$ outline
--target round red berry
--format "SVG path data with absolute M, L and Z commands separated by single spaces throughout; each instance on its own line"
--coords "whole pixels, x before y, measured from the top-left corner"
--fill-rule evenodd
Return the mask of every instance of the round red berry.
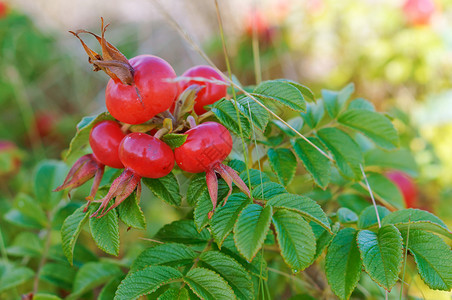
M 177 165 L 183 170 L 192 173 L 196 173 L 208 171 L 215 163 L 223 161 L 231 152 L 233 144 L 231 135 L 227 129 L 221 124 L 214 122 L 206 122 L 186 131 L 187 139 L 183 145 L 174 150 Z
M 108 166 L 115 168 L 122 168 L 124 167 L 119 157 L 118 149 L 121 142 L 125 135 L 122 131 L 120 126 L 117 122 L 111 121 L 103 121 L 96 124 L 92 129 L 90 133 L 89 142 L 93 152 L 95 158 L 101 163 Z
M 176 98 L 178 89 L 177 84 L 172 81 L 176 76 L 175 72 L 168 62 L 158 57 L 150 55 L 140 55 L 129 60 L 130 65 L 134 68 L 134 85 L 129 86 L 120 82 L 116 82 L 112 79 L 108 82 L 106 90 L 106 106 L 111 115 L 120 121 L 129 124 L 141 124 L 151 119 L 157 114 L 162 112 L 170 108 Z
M 417 201 L 417 194 L 418 194 L 417 190 L 416 185 L 411 177 L 404 173 L 400 171 L 393 171 L 386 173 L 386 177 L 390 179 L 400 190 L 403 196 L 405 204 L 407 208 L 411 208 L 416 207 Z
M 119 150 L 119 156 L 125 167 L 131 170 L 138 175 L 142 177 L 153 178 L 159 178 L 168 175 L 174 167 L 174 155 L 172 150 L 168 145 L 156 138 L 147 134 L 137 132 L 128 134 L 121 143 Z
M 185 80 L 179 82 L 181 92 L 191 85 L 196 84 L 204 86 L 198 93 L 195 102 L 194 110 L 198 115 L 206 112 L 204 106 L 214 103 L 227 95 L 227 85 L 219 83 L 204 81 L 193 80 L 185 81 Z M 217 81 L 225 82 L 221 74 L 217 72 L 214 68 L 204 65 L 199 65 L 201 66 L 196 66 L 189 69 L 181 76 L 184 77 L 200 77 Z

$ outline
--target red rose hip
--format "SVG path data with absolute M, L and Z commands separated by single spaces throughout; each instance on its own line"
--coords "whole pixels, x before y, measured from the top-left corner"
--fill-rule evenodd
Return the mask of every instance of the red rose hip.
M 149 120 L 159 113 L 163 112 L 171 107 L 177 95 L 178 89 L 177 84 L 171 81 L 176 77 L 175 72 L 168 62 L 158 57 L 150 55 L 141 55 L 128 60 L 133 70 L 134 85 L 127 85 L 117 80 L 110 79 L 106 88 L 106 106 L 111 115 L 122 122 L 130 124 L 140 124 Z
M 205 86 L 198 93 L 195 102 L 194 110 L 198 115 L 202 114 L 206 112 L 204 106 L 214 103 L 227 95 L 227 85 L 225 84 L 199 80 L 190 80 L 188 81 L 180 81 L 179 86 L 182 91 L 194 84 Z M 214 68 L 204 65 L 199 65 L 201 66 L 196 66 L 189 69 L 181 76 L 184 77 L 199 77 L 225 82 L 221 74 L 217 72 Z
M 121 127 L 117 122 L 111 121 L 103 121 L 96 124 L 92 129 L 90 133 L 89 142 L 92 149 L 94 155 L 97 160 L 103 164 L 115 168 L 122 168 L 124 167 L 119 157 L 119 146 L 122 140 L 126 135 L 122 132 Z
M 138 132 L 127 135 L 121 143 L 119 152 L 119 156 L 125 167 L 131 170 L 138 175 L 142 177 L 155 178 L 159 178 L 168 175 L 171 171 L 174 165 L 174 155 L 171 149 L 168 145 L 156 138 L 147 134 Z
M 206 172 L 206 180 L 208 191 L 213 205 L 213 209 L 207 217 L 211 218 L 217 205 L 218 195 L 218 184 L 217 173 L 223 178 L 229 187 L 229 191 L 222 205 L 226 203 L 227 199 L 232 192 L 232 181 L 246 194 L 250 197 L 250 193 L 248 188 L 236 171 L 221 162 L 230 154 L 233 145 L 232 138 L 228 130 L 221 124 L 214 122 L 207 122 L 194 127 L 186 132 L 187 138 L 183 145 L 174 150 L 176 162 L 182 170 L 192 173 Z
M 174 150 L 177 165 L 183 170 L 192 173 L 207 172 L 216 162 L 221 162 L 230 154 L 233 145 L 232 138 L 228 130 L 221 124 L 214 122 L 206 122 L 187 131 L 187 139 L 183 145 Z
M 416 207 L 417 201 L 417 190 L 416 185 L 413 180 L 413 179 L 403 172 L 399 171 L 391 171 L 386 173 L 386 177 L 392 181 L 400 190 L 403 196 L 405 204 L 407 208 L 412 208 Z

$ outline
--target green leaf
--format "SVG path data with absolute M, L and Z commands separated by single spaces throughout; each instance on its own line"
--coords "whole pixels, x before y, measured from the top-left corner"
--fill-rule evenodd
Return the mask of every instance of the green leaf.
M 452 234 L 444 222 L 434 215 L 426 211 L 415 209 L 405 209 L 393 212 L 384 218 L 382 220 L 382 224 L 394 224 L 400 231 L 407 230 L 409 226 L 411 229 L 418 229 L 430 231 L 438 233 L 452 239 Z
M 352 101 L 351 101 L 347 109 L 348 110 L 354 110 L 352 109 L 362 110 L 375 111 L 375 108 L 373 104 L 367 100 L 362 98 L 358 98 Z
M 315 236 L 316 240 L 316 253 L 314 257 L 314 260 L 316 260 L 330 244 L 332 240 L 339 230 L 340 229 L 340 225 L 339 223 L 335 223 L 335 224 L 332 228 L 332 233 L 331 233 L 316 223 L 311 221 L 310 223 L 309 223 Z
M 182 244 L 166 243 L 168 244 L 163 244 L 144 250 L 134 261 L 131 267 L 130 272 L 134 272 L 136 271 L 152 265 L 166 265 L 176 267 L 178 267 L 192 263 L 197 256 L 196 252 L 187 246 Z
M 0 292 L 4 291 L 22 284 L 26 282 L 33 277 L 34 273 L 31 269 L 24 267 L 18 267 L 11 265 L 7 265 L 0 278 Z
M 354 212 L 351 210 L 347 208 L 342 207 L 338 209 L 337 214 L 338 219 L 340 223 L 344 224 L 351 223 L 356 223 L 358 220 L 358 215 Z
M 36 229 L 42 229 L 43 227 L 42 225 L 32 218 L 25 215 L 18 210 L 16 209 L 10 209 L 3 217 L 4 219 L 10 223 L 20 227 Z
M 185 142 L 187 138 L 187 134 L 169 133 L 169 134 L 163 135 L 161 140 L 172 148 L 173 149 L 182 146 Z
M 361 150 L 355 141 L 347 134 L 343 131 L 336 128 L 329 128 L 321 128 L 317 133 L 320 139 L 332 153 L 339 169 L 346 177 L 353 179 L 359 179 L 362 177 L 360 165 L 364 162 Z
M 89 218 L 89 225 L 91 234 L 96 244 L 100 249 L 109 254 L 117 256 L 119 255 L 120 244 L 119 231 L 119 224 L 116 209 L 113 209 L 101 218 Z M 98 205 L 92 205 L 91 207 L 90 214 L 97 210 Z
M 107 120 L 115 120 L 108 112 L 104 112 L 96 116 L 85 117 L 78 123 L 77 127 L 77 131 L 75 135 L 72 139 L 70 143 L 68 151 L 66 153 L 64 160 L 68 161 L 72 161 L 76 159 L 81 156 L 83 152 L 83 148 L 89 144 L 89 135 L 91 130 L 94 125 L 102 121 Z
M 238 251 L 249 261 L 251 261 L 262 246 L 270 226 L 272 214 L 272 208 L 270 205 L 263 208 L 257 204 L 250 204 L 241 212 L 234 227 L 234 238 Z
M 159 300 L 190 300 L 189 294 L 187 289 L 185 288 L 179 289 L 181 288 L 171 288 L 167 290 L 156 299 Z
M 74 279 L 76 275 L 76 269 L 71 267 L 67 262 L 65 263 L 49 263 L 45 264 L 41 270 L 39 275 L 41 280 L 44 280 L 53 284 L 62 289 L 69 291 L 71 290 L 73 285 Z
M 279 120 L 272 120 L 272 123 L 277 126 L 280 130 L 290 137 L 294 137 L 298 135 L 290 128 L 285 124 Z M 294 129 L 298 132 L 302 129 L 303 125 L 303 119 L 300 117 L 295 117 L 287 121 L 287 125 L 288 124 Z
M 309 88 L 299 83 L 292 80 L 286 79 L 278 79 L 274 81 L 277 81 L 286 82 L 297 88 L 302 94 L 307 101 L 314 102 L 316 101 L 314 94 Z
M 413 156 L 409 150 L 405 149 L 400 149 L 392 151 L 387 151 L 377 148 L 375 148 L 365 152 L 364 157 L 366 166 L 377 166 L 386 168 L 391 169 L 397 169 L 402 171 L 412 176 L 418 176 L 418 168 Z
M 181 197 L 179 189 L 179 184 L 176 178 L 173 173 L 169 173 L 168 175 L 160 178 L 155 179 L 151 178 L 142 178 L 142 182 L 150 189 L 155 196 L 169 204 L 173 206 L 181 206 Z
M 300 195 L 290 194 L 284 194 L 278 195 L 270 199 L 267 204 L 275 208 L 281 208 L 291 210 L 300 214 L 307 219 L 315 222 L 324 228 L 329 232 L 331 232 L 328 219 L 321 207 L 313 200 L 308 197 Z
M 325 107 L 327 111 L 331 118 L 335 118 L 340 112 L 344 107 L 347 101 L 354 92 L 354 84 L 350 83 L 339 92 L 336 91 L 324 90 L 321 91 Z
M 239 173 L 244 172 L 242 171 L 246 170 L 246 164 L 241 160 L 235 159 L 231 159 L 233 160 L 229 161 L 228 166 L 235 170 Z
M 398 275 L 401 270 L 403 260 L 402 239 L 401 235 L 397 228 L 393 225 L 385 225 L 380 228 L 377 233 L 367 230 L 362 230 L 358 233 L 357 240 L 358 245 L 365 270 L 373 280 L 389 292 L 396 283 L 398 279 Z
M 300 215 L 292 211 L 286 210 L 277 210 L 273 216 L 273 222 L 276 230 L 278 243 L 281 250 L 281 254 L 284 260 L 294 273 L 304 270 L 307 267 L 312 263 L 316 250 L 315 238 L 310 226 Z
M 133 300 L 145 295 L 152 293 L 162 286 L 182 278 L 182 273 L 174 268 L 166 266 L 148 266 L 150 267 L 129 274 L 122 282 L 119 286 L 114 299 L 117 300 Z
M 375 225 L 378 224 L 378 221 L 374 206 L 372 205 L 363 210 L 359 216 L 358 224 L 358 228 L 365 229 Z M 384 218 L 391 213 L 387 208 L 377 205 L 378 214 L 380 219 L 380 222 Z
M 251 186 L 253 187 L 262 184 L 262 183 L 271 181 L 267 174 L 256 169 L 249 169 L 250 178 Z M 249 186 L 248 175 L 246 170 L 242 171 L 239 175 L 246 185 Z
M 390 205 L 398 209 L 401 209 L 405 207 L 403 196 L 397 186 L 393 182 L 383 175 L 378 173 L 371 172 L 367 172 L 366 176 L 373 193 L 379 196 L 385 203 Z M 352 186 L 362 193 L 368 196 L 369 192 L 365 189 L 358 185 Z
M 23 193 L 19 193 L 14 200 L 14 206 L 27 220 L 28 218 L 39 223 L 43 227 L 47 226 L 48 220 L 44 211 L 37 201 L 31 197 Z
M 243 97 L 238 97 L 237 101 L 243 114 L 249 121 L 253 125 L 263 132 L 266 128 L 270 119 L 270 114 L 262 107 L 253 100 L 245 96 L 241 96 Z
M 18 234 L 14 239 L 12 245 L 7 248 L 7 254 L 13 256 L 18 256 L 22 257 L 24 256 L 37 257 L 41 255 L 43 248 L 43 246 L 39 236 L 31 232 L 25 231 Z
M 34 176 L 34 190 L 36 201 L 42 205 L 44 209 L 51 210 L 58 204 L 62 197 L 64 191 L 56 192 L 52 191 L 61 184 L 66 175 L 67 171 L 67 166 L 63 162 L 48 160 L 40 163 L 37 167 Z
M 89 214 L 83 212 L 84 207 L 80 207 L 71 215 L 65 220 L 61 229 L 61 233 L 62 245 L 63 251 L 68 260 L 71 265 L 73 264 L 73 255 L 75 244 L 84 223 L 87 221 Z
M 301 115 L 304 121 L 309 127 L 313 129 L 316 128 L 322 119 L 324 115 L 324 109 L 323 100 L 319 99 L 316 103 L 308 103 L 307 108 L 305 113 L 302 112 Z
M 357 230 L 351 228 L 345 228 L 338 232 L 338 233 L 333 239 L 327 251 L 325 262 L 326 273 L 329 285 L 335 294 L 341 299 L 348 299 L 357 285 L 361 275 L 362 263 L 356 241 Z
M 303 95 L 298 88 L 287 82 L 275 80 L 271 80 L 269 81 L 265 81 L 259 84 L 255 89 L 253 95 L 254 96 L 264 100 L 265 101 L 271 100 L 280 103 L 289 108 L 296 111 L 306 111 L 306 102 Z
M 57 296 L 52 294 L 42 293 L 37 293 L 33 295 L 33 300 L 61 300 L 63 299 Z
M 190 206 L 195 206 L 198 200 L 205 191 L 207 191 L 206 177 L 205 173 L 200 173 L 195 175 L 189 184 L 187 192 L 187 201 Z
M 205 229 L 200 232 L 198 232 L 192 220 L 179 220 L 166 225 L 158 231 L 158 232 L 155 236 L 156 239 L 161 241 L 170 242 L 180 243 L 192 245 L 201 244 L 205 244 L 210 238 L 209 232 Z
M 240 253 L 237 249 L 234 239 L 232 234 L 226 237 L 222 246 L 221 252 L 227 254 L 233 258 L 243 266 L 244 266 L 247 271 L 254 276 L 256 276 L 264 280 L 268 280 L 268 276 L 267 263 L 263 257 L 263 253 L 259 252 L 253 260 L 252 262 L 248 262 Z
M 342 194 L 337 197 L 337 201 L 340 206 L 348 208 L 355 212 L 355 213 L 360 214 L 363 210 L 369 206 L 369 202 L 363 197 L 357 194 Z
M 340 123 L 361 132 L 374 141 L 377 145 L 386 149 L 393 149 L 399 146 L 399 138 L 396 130 L 390 120 L 380 113 L 364 110 L 353 109 L 345 112 L 339 116 L 338 121 Z
M 114 298 L 115 294 L 116 291 L 119 285 L 124 278 L 124 276 L 122 275 L 111 279 L 110 281 L 105 284 L 98 296 L 98 300 L 110 300 Z
M 194 210 L 194 222 L 199 233 L 209 222 L 208 213 L 213 210 L 213 204 L 209 193 L 206 189 L 200 196 L 198 199 L 197 203 Z
M 146 230 L 146 222 L 143 211 L 141 209 L 138 203 L 139 199 L 138 200 L 135 193 L 133 193 L 123 201 L 117 208 L 118 213 L 119 217 L 127 226 L 139 229 Z
M 195 294 L 202 299 L 211 300 L 209 299 L 222 300 L 226 300 L 237 299 L 232 289 L 222 277 L 216 273 L 210 270 L 203 268 L 198 267 L 191 270 L 184 276 L 184 280 Z
M 120 268 L 116 265 L 110 263 L 98 262 L 91 262 L 83 265 L 77 273 L 75 277 L 73 288 L 73 293 L 70 297 L 73 299 L 80 295 L 82 295 L 88 291 L 110 280 L 111 278 L 122 274 Z
M 315 183 L 319 186 L 324 189 L 327 187 L 330 180 L 331 166 L 330 160 L 323 155 L 316 149 L 306 141 L 300 138 L 291 141 L 294 151 L 301 160 L 303 164 L 307 171 L 311 174 L 313 178 Z M 318 139 L 310 136 L 309 141 L 318 147 L 326 152 L 324 148 Z
M 249 198 L 245 194 L 241 193 L 233 193 L 228 199 L 227 203 L 223 206 L 217 208 L 214 215 L 210 221 L 210 227 L 215 241 L 220 248 L 226 237 L 232 230 L 240 212 L 241 212 L 246 205 L 250 203 Z
M 281 185 L 277 183 L 273 182 L 269 181 L 271 182 L 265 182 L 256 186 L 252 191 L 252 195 L 253 199 L 257 199 L 268 200 L 273 197 L 280 194 L 284 194 L 287 193 L 286 189 Z
M 270 165 L 273 171 L 282 185 L 287 186 L 291 181 L 294 177 L 297 165 L 297 161 L 295 156 L 291 150 L 283 148 L 278 148 L 276 149 L 270 148 L 267 153 Z
M 407 231 L 402 231 L 404 242 L 414 257 L 421 277 L 428 286 L 433 289 L 448 291 L 452 290 L 452 253 L 450 247 L 439 237 L 431 233 L 410 228 L 408 241 L 407 238 Z
M 250 137 L 251 133 L 251 125 L 246 117 L 239 108 L 239 118 L 237 118 L 237 111 L 232 101 L 226 99 L 222 99 L 214 103 L 211 110 L 219 121 L 229 130 L 233 132 L 236 136 L 240 136 L 240 125 L 242 130 L 242 135 L 245 137 Z
M 222 276 L 227 282 L 233 290 L 235 295 L 239 299 L 254 299 L 253 290 L 253 285 L 250 276 L 243 266 L 236 261 L 230 257 L 220 252 L 216 251 L 209 251 L 201 254 L 200 258 L 201 266 L 211 270 Z

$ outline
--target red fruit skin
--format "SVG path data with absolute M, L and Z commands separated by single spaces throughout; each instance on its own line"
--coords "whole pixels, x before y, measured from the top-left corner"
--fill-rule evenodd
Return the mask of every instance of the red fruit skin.
M 115 168 L 125 168 L 121 161 L 119 157 L 119 146 L 122 140 L 126 135 L 122 132 L 121 127 L 117 122 L 111 121 L 103 121 L 96 124 L 92 129 L 90 133 L 89 142 L 96 160 L 105 165 Z
M 150 55 L 141 55 L 128 60 L 134 70 L 134 76 L 135 86 L 131 86 L 125 85 L 120 82 L 116 82 L 111 79 L 108 83 L 106 89 L 106 106 L 111 115 L 120 121 L 129 124 L 140 124 L 145 122 L 152 118 L 157 114 L 162 112 L 170 108 L 176 98 L 178 89 L 176 83 L 171 81 L 176 77 L 175 72 L 168 62 L 158 57 Z M 138 89 L 141 96 L 141 102 L 137 93 L 136 88 Z
M 5 2 L 1 1 L 0 2 L 0 18 L 2 18 L 6 16 L 8 11 L 8 7 Z
M 211 82 L 199 81 L 193 80 L 188 81 L 179 81 L 179 88 L 181 92 L 191 85 L 196 84 L 204 86 L 198 93 L 195 101 L 194 109 L 196 114 L 200 115 L 206 112 L 204 106 L 214 103 L 227 95 L 227 85 L 218 84 Z M 219 80 L 225 82 L 221 74 L 219 74 L 216 70 L 209 66 L 204 65 L 200 65 L 191 68 L 184 72 L 183 77 L 201 77 L 209 79 Z
M 183 145 L 175 149 L 174 151 L 176 162 L 182 170 L 192 173 L 206 172 L 214 165 L 218 162 L 222 162 L 230 153 L 232 149 L 233 143 L 231 135 L 227 129 L 221 124 L 214 122 L 206 122 L 187 131 L 187 140 Z
M 403 6 L 403 10 L 406 18 L 409 23 L 413 25 L 425 25 L 429 24 L 430 20 L 436 9 L 435 4 L 433 0 L 407 0 Z
M 396 185 L 402 193 L 407 208 L 415 208 L 417 203 L 417 194 L 418 194 L 417 190 L 416 185 L 411 177 L 404 173 L 400 171 L 391 171 L 386 173 L 386 177 L 396 184 Z
M 44 138 L 50 135 L 54 132 L 56 126 L 57 120 L 57 116 L 51 112 L 48 112 L 43 111 L 35 113 L 35 118 L 36 128 L 40 137 Z
M 120 145 L 119 152 L 119 156 L 125 167 L 131 170 L 138 175 L 142 177 L 153 178 L 159 178 L 168 175 L 174 167 L 174 155 L 172 150 L 168 145 L 156 138 L 147 134 L 137 132 L 128 134 L 123 140 Z

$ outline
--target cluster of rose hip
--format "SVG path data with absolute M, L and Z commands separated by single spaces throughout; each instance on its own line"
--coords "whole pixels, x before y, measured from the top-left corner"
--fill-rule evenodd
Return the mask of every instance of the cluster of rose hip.
M 232 181 L 249 196 L 249 190 L 235 171 L 222 163 L 232 150 L 232 138 L 228 130 L 221 124 L 214 122 L 207 122 L 197 125 L 194 117 L 206 113 L 204 106 L 211 104 L 227 95 L 227 87 L 221 74 L 209 66 L 196 66 L 186 71 L 178 81 L 171 65 L 161 58 L 150 55 L 141 55 L 128 60 L 112 45 L 104 39 L 105 28 L 102 24 L 102 37 L 83 30 L 72 32 L 81 42 L 95 71 L 103 70 L 111 77 L 106 88 L 106 105 L 109 112 L 117 121 L 109 120 L 101 121 L 93 126 L 88 140 L 93 153 L 81 157 L 72 167 L 62 185 L 55 190 L 76 188 L 94 177 L 93 183 L 85 211 L 91 201 L 102 202 L 97 211 L 90 216 L 101 217 L 121 203 L 135 191 L 139 200 L 141 189 L 141 177 L 160 178 L 170 174 L 176 162 L 181 170 L 191 173 L 206 172 L 206 179 L 214 210 L 217 203 L 218 174 L 224 179 L 232 192 Z M 112 183 L 106 196 L 99 200 L 94 200 L 106 166 L 125 170 Z M 174 149 L 159 139 L 166 133 L 171 132 L 184 133 L 187 137 L 184 143 Z M 102 56 L 92 50 L 79 38 L 79 33 L 88 33 L 96 37 L 102 47 Z M 196 92 L 194 100 L 188 110 L 184 102 L 188 91 Z M 129 132 L 130 126 L 141 124 L 142 132 Z M 163 125 L 169 122 L 169 129 Z

